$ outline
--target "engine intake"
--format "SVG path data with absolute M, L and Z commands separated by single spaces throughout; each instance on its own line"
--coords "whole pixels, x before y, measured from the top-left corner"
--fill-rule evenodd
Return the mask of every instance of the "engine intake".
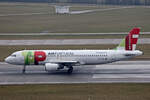
M 54 70 L 58 70 L 59 66 L 59 64 L 51 63 L 46 63 L 45 66 L 45 70 L 48 71 Z

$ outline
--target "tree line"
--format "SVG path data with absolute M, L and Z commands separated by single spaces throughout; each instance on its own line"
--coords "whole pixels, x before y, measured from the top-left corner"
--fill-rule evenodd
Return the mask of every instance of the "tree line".
M 106 5 L 104 4 L 108 5 L 106 4 L 111 5 L 150 5 L 150 0 L 0 0 L 0 1 L 4 1 L 7 2 L 5 1 L 10 2 L 41 2 L 56 3 L 82 3 L 85 4 L 83 3 L 90 4 L 101 4 Z

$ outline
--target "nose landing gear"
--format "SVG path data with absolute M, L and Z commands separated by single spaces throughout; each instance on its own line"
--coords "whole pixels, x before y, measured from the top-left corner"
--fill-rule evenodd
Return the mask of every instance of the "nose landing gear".
M 22 73 L 25 73 L 26 69 L 26 66 L 24 64 L 22 71 Z

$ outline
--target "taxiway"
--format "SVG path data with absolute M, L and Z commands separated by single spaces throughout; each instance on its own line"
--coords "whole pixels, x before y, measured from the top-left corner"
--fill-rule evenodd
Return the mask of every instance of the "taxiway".
M 121 39 L 52 39 L 50 40 L 47 39 L 43 40 L 0 40 L 0 45 L 91 45 L 96 44 L 94 45 L 99 44 L 118 44 L 123 40 Z M 150 39 L 148 38 L 141 38 L 143 39 L 139 39 L 139 44 L 150 44 Z
M 0 36 L 40 36 L 44 35 L 55 36 L 64 36 L 68 35 L 73 36 L 77 36 L 84 35 L 82 36 L 91 35 L 126 35 L 130 33 L 128 32 L 116 32 L 102 33 L 51 33 L 47 32 L 49 33 L 45 32 L 40 32 L 42 33 L 0 33 Z M 150 32 L 142 32 L 139 34 L 146 35 L 150 35 Z

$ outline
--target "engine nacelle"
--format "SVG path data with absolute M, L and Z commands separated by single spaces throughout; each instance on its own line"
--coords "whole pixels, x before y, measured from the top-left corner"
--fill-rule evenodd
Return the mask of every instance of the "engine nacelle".
M 45 65 L 45 69 L 46 71 L 57 70 L 59 68 L 59 64 L 50 63 L 46 63 Z

